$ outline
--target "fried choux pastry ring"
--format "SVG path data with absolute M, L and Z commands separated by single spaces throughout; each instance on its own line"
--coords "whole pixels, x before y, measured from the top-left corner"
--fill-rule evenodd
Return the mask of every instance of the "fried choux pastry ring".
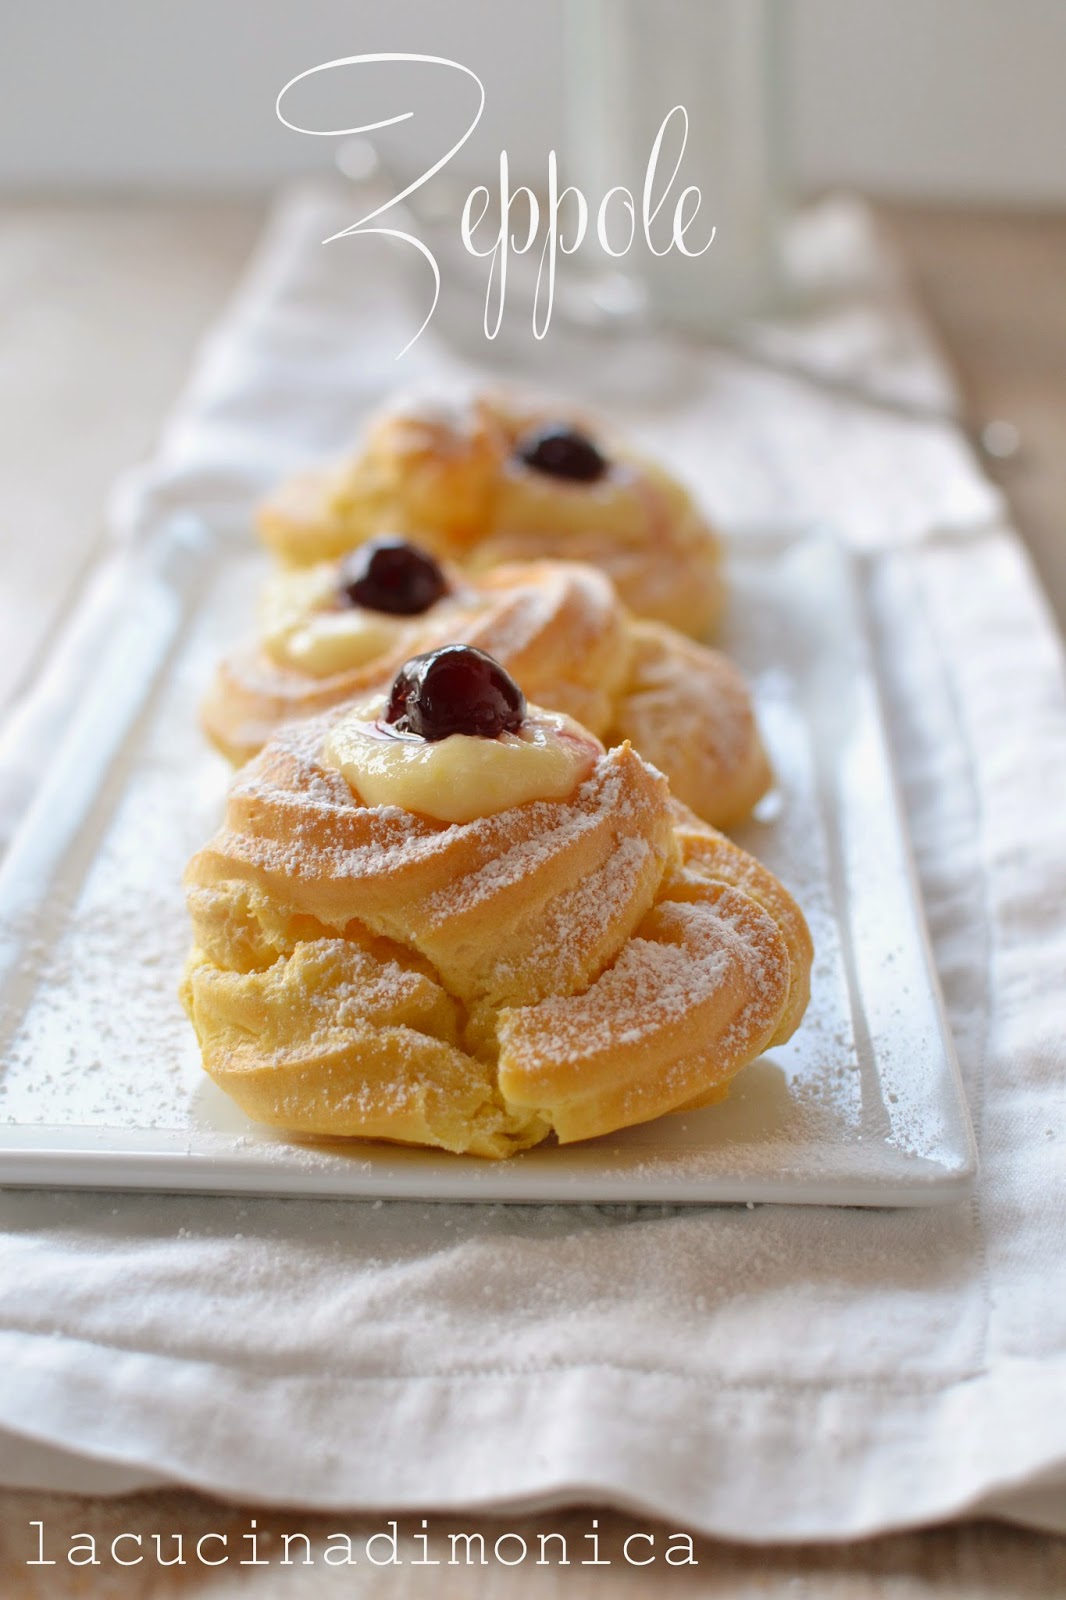
M 234 779 L 221 832 L 189 863 L 187 883 L 195 940 L 182 991 L 208 1073 L 255 1120 L 302 1135 L 382 1139 L 500 1158 L 555 1136 L 562 1142 L 580 1140 L 720 1098 L 743 1065 L 793 1033 L 806 1006 L 812 951 L 803 915 L 771 873 L 672 799 L 665 779 L 624 743 L 609 751 L 572 719 L 527 704 L 517 685 L 489 656 L 455 644 L 405 663 L 387 696 L 282 729 Z
M 451 642 L 468 643 L 492 655 L 515 677 L 530 701 L 571 715 L 609 745 L 627 739 L 669 778 L 673 793 L 715 826 L 730 826 L 745 818 L 772 782 L 745 679 L 725 657 L 660 624 L 636 620 L 627 613 L 604 574 L 584 564 L 546 561 L 503 566 L 476 578 L 437 560 L 411 542 L 390 538 L 371 541 L 352 555 L 307 569 L 275 573 L 267 588 L 259 640 L 222 661 L 202 707 L 202 723 L 214 743 L 235 762 L 251 758 L 279 726 L 386 687 L 406 657 Z
M 257 524 L 264 541 L 285 563 L 302 566 L 333 558 L 384 532 L 412 537 L 438 556 L 480 573 L 502 562 L 560 559 L 585 561 L 606 571 L 630 611 L 702 637 L 715 623 L 724 601 L 719 540 L 684 487 L 663 468 L 611 436 L 599 424 L 565 404 L 485 393 L 457 399 L 399 401 L 372 422 L 362 445 L 350 458 L 291 477 L 260 505 Z

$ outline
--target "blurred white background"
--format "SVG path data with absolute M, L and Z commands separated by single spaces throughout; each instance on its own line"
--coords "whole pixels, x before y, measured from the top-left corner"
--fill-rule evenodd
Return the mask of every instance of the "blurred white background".
M 243 0 L 6 0 L 0 65 L 0 186 L 16 191 L 262 189 L 283 176 L 328 168 L 333 142 L 289 133 L 274 117 L 275 96 L 290 76 L 333 57 L 384 49 L 446 55 L 474 68 L 486 85 L 488 100 L 480 129 L 455 164 L 461 175 L 480 175 L 506 145 L 517 177 L 540 178 L 548 149 L 563 144 L 563 0 Z M 803 190 L 845 182 L 876 194 L 1031 205 L 1066 202 L 1066 0 L 786 0 L 791 36 L 785 65 L 791 93 L 792 167 Z M 457 75 L 427 73 L 418 85 L 416 119 L 387 135 L 393 158 L 418 164 L 441 151 L 442 128 L 461 125 L 470 89 Z

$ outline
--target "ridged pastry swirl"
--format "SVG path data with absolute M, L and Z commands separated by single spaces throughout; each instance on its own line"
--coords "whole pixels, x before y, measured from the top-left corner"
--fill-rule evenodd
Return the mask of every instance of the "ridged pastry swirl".
M 731 826 L 745 817 L 770 785 L 771 775 L 744 679 L 725 657 L 662 625 L 632 619 L 618 601 L 607 577 L 587 564 L 544 561 L 500 567 L 475 579 L 449 568 L 450 592 L 422 615 L 383 618 L 382 647 L 376 654 L 320 676 L 301 669 L 258 643 L 223 661 L 202 708 L 203 726 L 216 745 L 235 762 L 250 758 L 283 722 L 312 715 L 386 685 L 406 657 L 451 641 L 475 645 L 501 662 L 520 684 L 529 700 L 573 716 L 609 745 L 627 739 L 669 778 L 674 795 L 715 826 Z M 271 607 L 310 621 L 322 614 L 336 589 L 339 562 L 309 573 L 276 575 Z
M 529 802 L 467 824 L 443 825 L 393 807 L 367 808 L 321 754 L 337 715 L 287 727 L 235 778 L 221 831 L 190 863 L 186 880 L 196 943 L 182 990 L 209 1073 L 255 1119 L 296 1133 L 381 1138 L 500 1158 L 539 1142 L 552 1130 L 566 1143 L 718 1098 L 740 1067 L 793 1032 L 806 1005 L 812 949 L 802 914 L 770 872 L 671 799 L 666 782 L 625 744 L 606 753 L 593 749 L 591 774 L 568 800 Z
M 292 477 L 261 504 L 257 525 L 266 543 L 288 564 L 305 565 L 336 556 L 383 532 L 412 536 L 435 554 L 481 572 L 503 562 L 548 558 L 586 561 L 606 571 L 630 610 L 700 637 L 716 622 L 724 599 L 718 540 L 688 493 L 668 472 L 615 439 L 605 439 L 603 428 L 566 405 L 484 393 L 446 404 L 417 399 L 396 403 L 371 424 L 362 448 L 351 459 Z M 545 423 L 571 423 L 601 442 L 607 470 L 593 482 L 576 482 L 532 468 L 517 453 L 520 442 Z

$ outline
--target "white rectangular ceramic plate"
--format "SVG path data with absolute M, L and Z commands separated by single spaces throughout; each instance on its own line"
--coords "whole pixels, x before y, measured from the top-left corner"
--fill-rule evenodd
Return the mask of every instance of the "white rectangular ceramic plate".
M 227 772 L 196 731 L 195 706 L 218 651 L 248 625 L 260 570 L 247 549 L 185 517 L 169 524 L 128 569 L 106 615 L 79 621 L 101 640 L 89 679 L 70 687 L 80 700 L 76 718 L 57 742 L 0 873 L 0 1178 L 4 1184 L 527 1202 L 763 1202 L 916 1206 L 960 1199 L 970 1190 L 975 1168 L 973 1139 L 937 989 L 883 731 L 876 681 L 852 571 L 837 544 L 827 536 L 753 533 L 731 540 L 729 648 L 752 680 L 778 783 L 739 838 L 786 882 L 805 908 L 817 950 L 811 1006 L 796 1038 L 743 1070 L 727 1103 L 567 1148 L 549 1145 L 501 1163 L 366 1143 L 295 1143 L 252 1124 L 206 1079 L 175 993 L 188 935 L 179 882 L 184 861 L 216 826 Z

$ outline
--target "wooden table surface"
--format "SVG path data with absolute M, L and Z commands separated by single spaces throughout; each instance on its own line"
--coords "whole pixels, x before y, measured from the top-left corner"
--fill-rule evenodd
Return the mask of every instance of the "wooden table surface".
M 654 1577 L 672 1595 L 771 1600 L 920 1600 L 924 1597 L 1066 1596 L 1066 1541 L 985 1522 L 886 1538 L 858 1545 L 757 1550 L 696 1540 L 696 1566 L 638 1568 L 625 1562 L 621 1544 L 629 1532 L 654 1530 L 663 1549 L 668 1533 L 647 1519 L 585 1509 L 533 1518 L 430 1518 L 430 1553 L 447 1561 L 449 1531 L 518 1532 L 535 1552 L 538 1533 L 569 1532 L 572 1555 L 598 1514 L 606 1567 L 516 1565 L 413 1567 L 419 1519 L 400 1520 L 401 1566 L 328 1567 L 320 1559 L 328 1534 L 347 1531 L 356 1541 L 381 1528 L 387 1519 L 275 1514 L 229 1507 L 179 1491 L 107 1499 L 0 1492 L 0 1597 L 10 1597 L 231 1595 L 260 1600 L 277 1595 L 516 1596 L 645 1595 Z M 185 372 L 199 333 L 224 299 L 262 220 L 258 205 L 230 202 L 8 204 L 0 237 L 0 652 L 0 707 L 33 668 L 90 561 L 106 491 L 117 472 L 148 453 L 161 417 Z M 960 376 L 974 421 L 1007 420 L 1020 431 L 1018 454 L 994 468 L 1061 622 L 1066 619 L 1066 218 L 891 207 L 881 213 Z M 31 1521 L 42 1519 L 62 1555 L 74 1533 L 93 1533 L 102 1549 L 118 1532 L 198 1535 L 229 1530 L 235 1546 L 254 1515 L 279 1554 L 284 1530 L 307 1532 L 319 1557 L 314 1567 L 121 1567 L 26 1566 L 36 1547 Z

